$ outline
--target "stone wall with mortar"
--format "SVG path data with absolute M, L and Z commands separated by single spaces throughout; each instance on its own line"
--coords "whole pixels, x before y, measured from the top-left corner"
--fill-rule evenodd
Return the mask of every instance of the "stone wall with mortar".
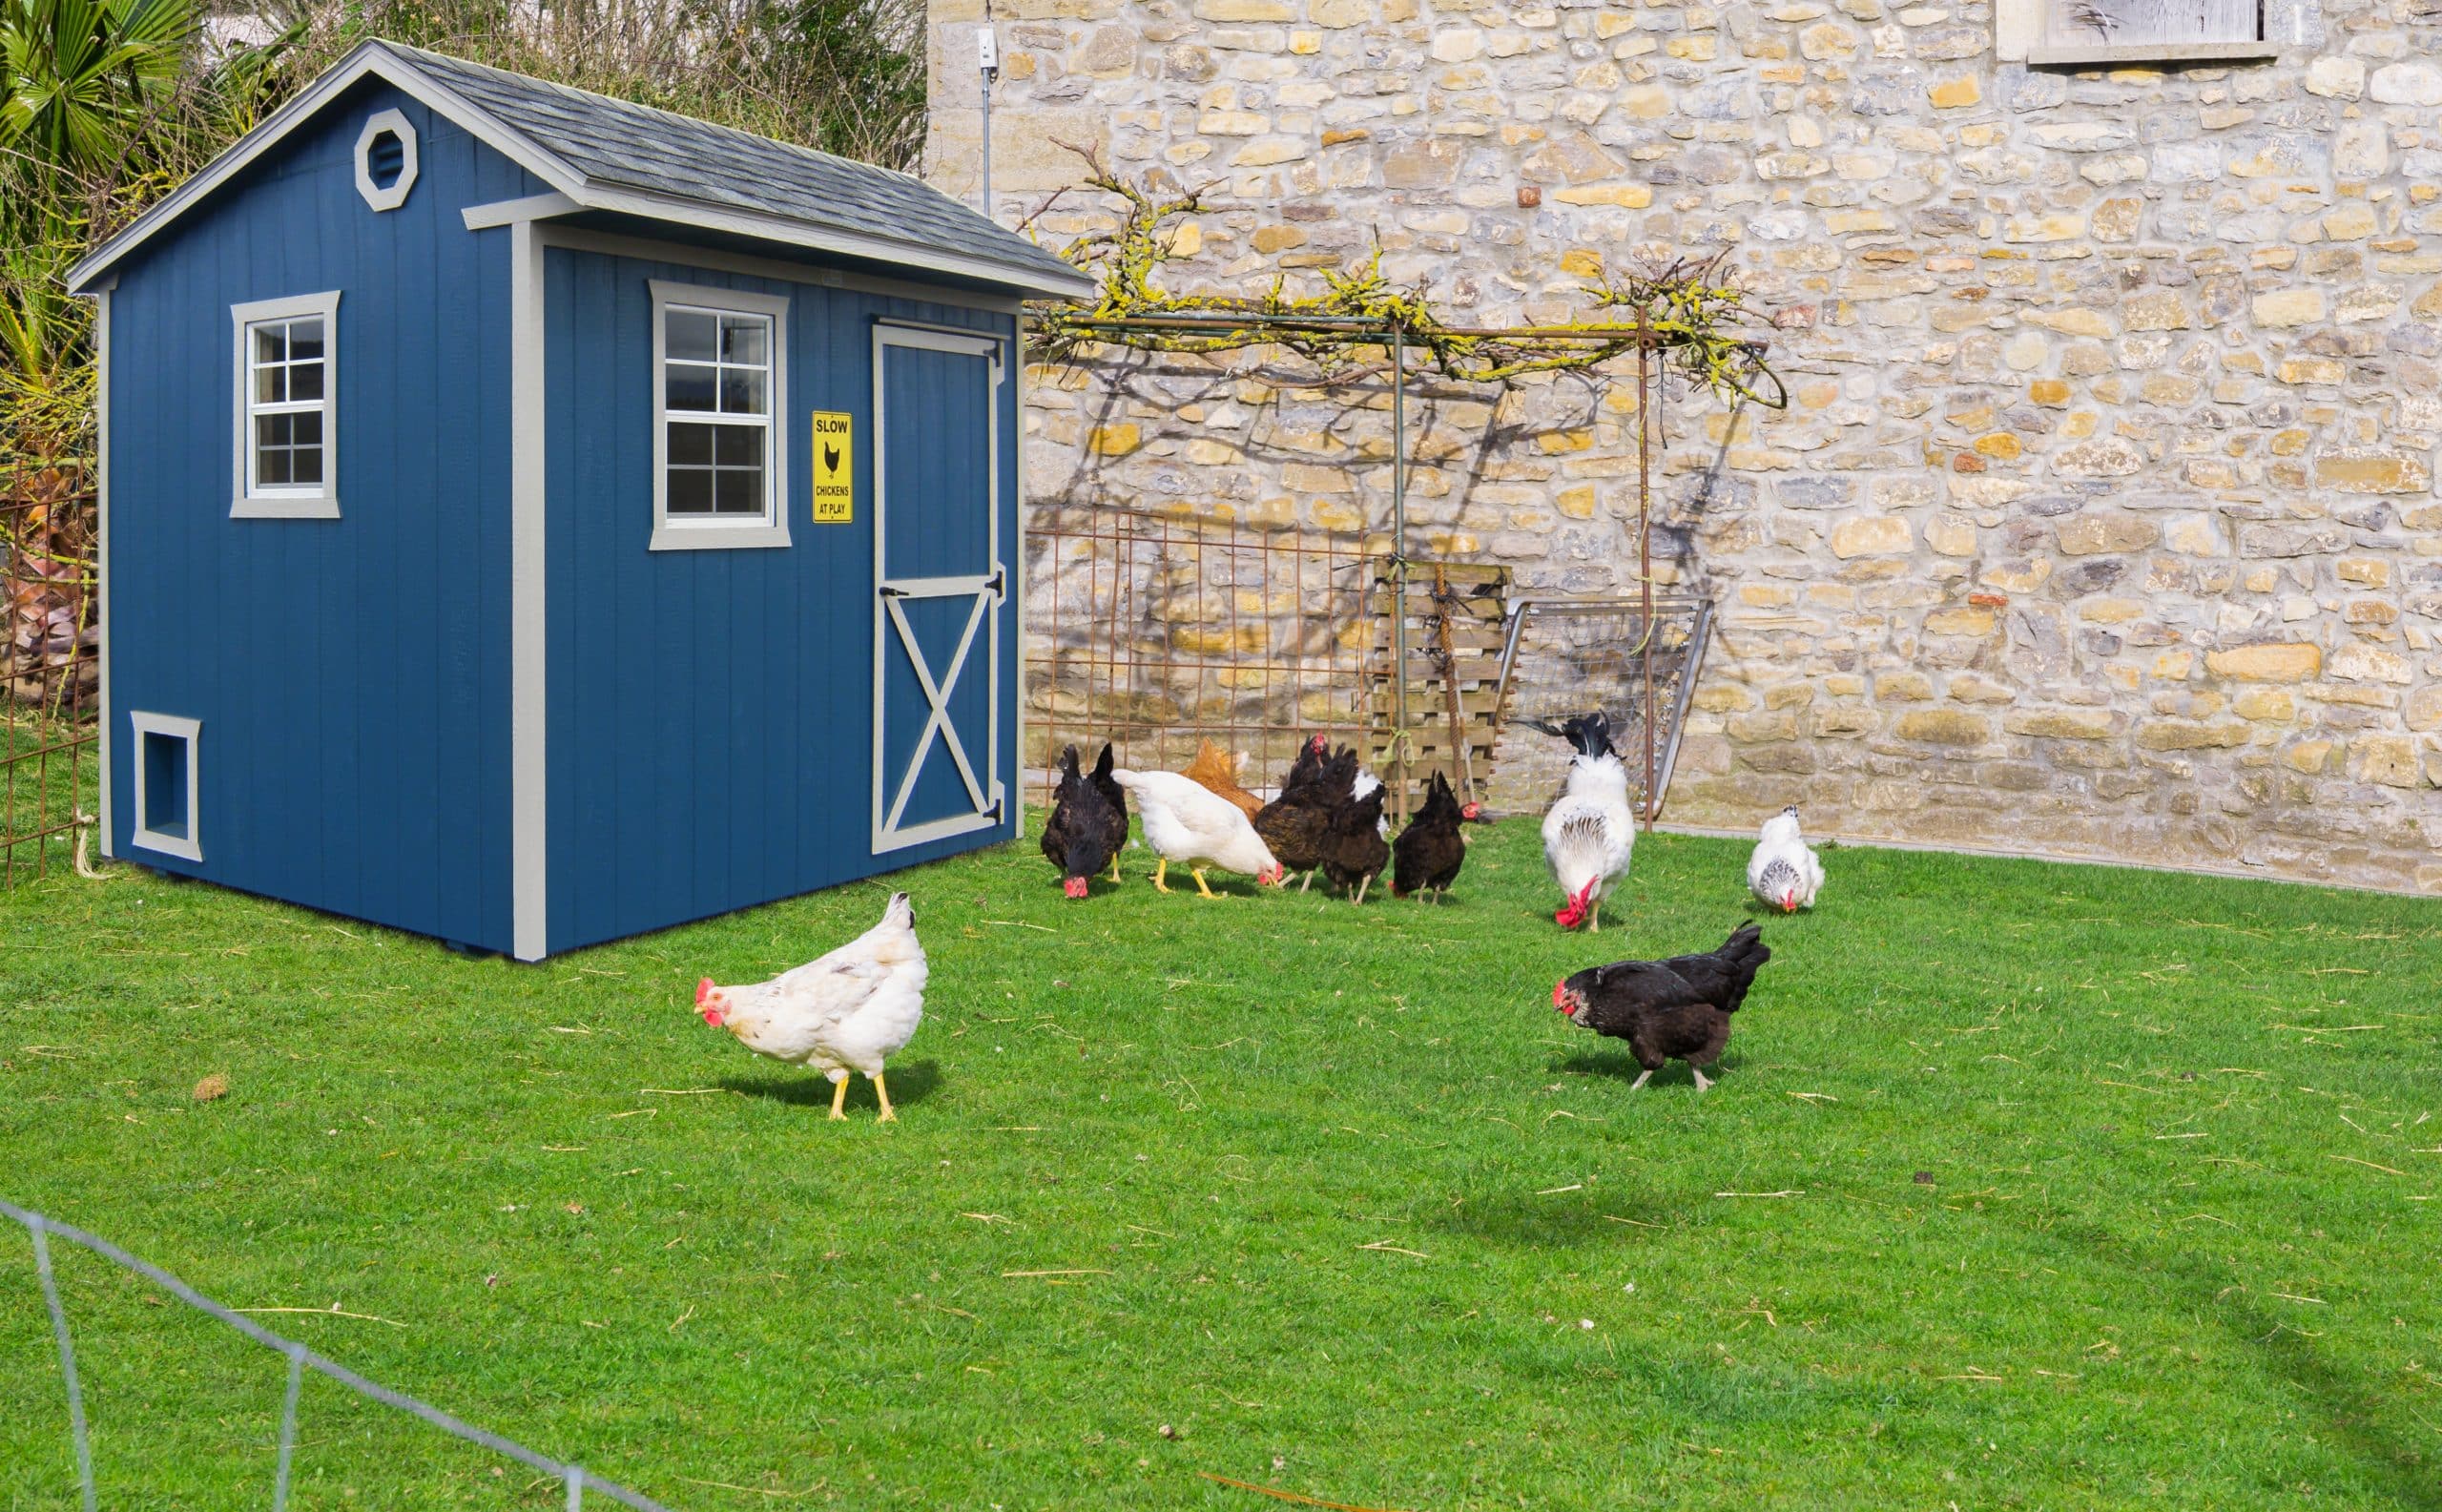
M 1556 4 L 1531 0 L 995 0 L 1005 70 L 992 100 L 996 214 L 1014 224 L 1080 173 L 1062 142 L 1093 147 L 1119 172 L 1211 186 L 1211 208 L 1185 234 L 1180 281 L 1239 291 L 1357 260 L 1378 240 L 1394 276 L 1427 280 L 1447 309 L 1493 322 L 1563 316 L 1587 275 L 1658 256 L 1728 250 L 1761 302 L 1783 312 L 1775 357 L 1793 397 L 1783 414 L 1672 392 L 1657 467 L 1665 574 L 1716 594 L 1720 625 L 1669 802 L 1673 820 L 1739 827 L 1795 800 L 1818 833 L 2215 868 L 2442 894 L 2442 59 L 2437 0 L 2328 0 L 2270 63 L 2049 71 L 1996 62 L 1988 0 Z M 1119 502 L 1257 522 L 1378 527 L 1386 514 L 1388 426 L 1378 393 L 1318 394 L 1251 357 L 1214 364 L 1126 361 L 1035 378 L 1026 459 L 1036 498 Z M 1506 564 L 1541 590 L 1618 591 L 1633 581 L 1634 385 L 1567 380 L 1446 397 L 1420 416 L 1415 548 Z M 972 200 L 978 190 L 977 0 L 933 0 L 931 180 Z M 1034 222 L 1055 244 L 1107 214 L 1072 194 Z

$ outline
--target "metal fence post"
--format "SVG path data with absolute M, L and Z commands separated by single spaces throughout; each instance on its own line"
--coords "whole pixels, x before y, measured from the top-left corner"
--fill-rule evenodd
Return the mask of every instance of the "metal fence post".
M 584 1490 L 584 1473 L 582 1467 L 572 1464 L 566 1467 L 565 1476 L 567 1492 L 566 1504 L 567 1512 L 582 1512 Z
M 88 1428 L 68 1322 L 55 1281 L 47 1238 L 47 1224 L 40 1214 L 33 1214 L 29 1221 L 38 1274 L 52 1322 L 67 1392 L 84 1512 L 95 1512 L 96 1493 Z

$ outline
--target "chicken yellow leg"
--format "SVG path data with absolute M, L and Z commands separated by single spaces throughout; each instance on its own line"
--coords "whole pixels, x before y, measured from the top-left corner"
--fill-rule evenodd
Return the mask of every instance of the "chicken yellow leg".
M 1206 899 L 1212 899 L 1218 896 L 1211 892 L 1207 884 L 1205 871 L 1201 868 L 1190 868 L 1191 874 L 1196 883 L 1199 895 Z
M 1157 858 L 1157 868 L 1151 879 L 1151 885 L 1158 891 L 1166 894 L 1171 890 L 1167 887 L 1165 880 L 1167 866 L 1167 857 Z
M 1109 874 L 1110 879 L 1115 884 L 1122 881 L 1119 855 L 1115 852 L 1111 859 Z
M 876 1089 L 880 1108 L 878 1122 L 886 1122 L 897 1121 L 897 1116 L 888 1096 L 882 1074 L 878 1072 L 870 1078 Z
M 850 1077 L 843 1073 L 835 1084 L 835 1092 L 829 1117 L 835 1121 L 845 1121 L 844 1102 L 848 1089 Z

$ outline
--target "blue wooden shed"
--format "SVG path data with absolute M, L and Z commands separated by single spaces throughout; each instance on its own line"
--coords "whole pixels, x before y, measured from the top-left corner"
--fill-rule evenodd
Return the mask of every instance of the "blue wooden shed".
M 72 272 L 72 286 L 98 299 L 102 379 L 103 831 L 110 855 L 525 960 L 765 901 L 1005 839 L 1015 830 L 1021 299 L 1091 292 L 1067 264 L 907 176 L 398 45 L 369 42 Z

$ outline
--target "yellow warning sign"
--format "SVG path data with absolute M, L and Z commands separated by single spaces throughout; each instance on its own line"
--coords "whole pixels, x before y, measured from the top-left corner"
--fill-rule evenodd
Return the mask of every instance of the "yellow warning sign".
M 816 411 L 812 417 L 813 460 L 812 520 L 817 524 L 847 524 L 853 521 L 854 477 L 853 418 L 846 412 Z

